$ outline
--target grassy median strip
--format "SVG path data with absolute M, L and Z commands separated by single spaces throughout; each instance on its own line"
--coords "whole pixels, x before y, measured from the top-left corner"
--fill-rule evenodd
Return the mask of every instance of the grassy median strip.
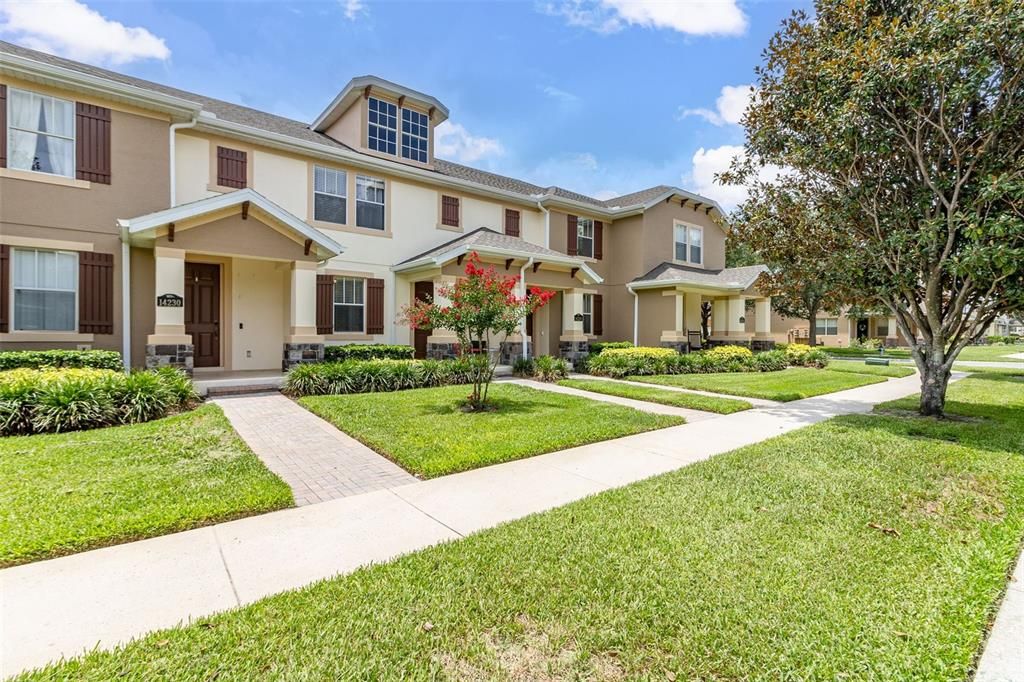
M 529 679 L 967 679 L 1024 533 L 1024 384 L 1002 374 L 954 383 L 948 407 L 966 418 L 937 421 L 894 413 L 841 417 L 660 476 L 379 565 L 175 629 L 155 633 L 112 653 L 98 652 L 25 677 L 29 679 Z
M 581 379 L 565 379 L 557 383 L 562 386 L 608 395 L 696 410 L 725 414 L 751 409 L 752 405 L 746 401 L 674 391 L 605 380 Z
M 519 386 L 491 385 L 489 396 L 496 409 L 483 413 L 466 413 L 460 408 L 470 389 L 466 385 L 380 393 L 304 397 L 300 404 L 416 475 L 429 478 L 684 423 L 681 417 L 652 414 L 621 406 Z
M 787 402 L 885 381 L 885 378 L 808 368 L 794 368 L 776 372 L 744 372 L 734 373 L 662 375 L 629 377 L 631 381 L 672 386 L 718 393 Z
M 66 433 L 0 438 L 0 565 L 10 565 L 178 531 L 218 521 L 291 506 L 293 497 L 288 486 L 268 470 L 237 436 L 217 405 L 204 405 L 193 411 L 141 424 Z
M 862 362 L 852 361 L 833 360 L 826 368 L 828 371 L 839 372 L 896 378 L 901 378 L 913 375 L 916 371 L 912 366 L 904 365 L 867 365 Z

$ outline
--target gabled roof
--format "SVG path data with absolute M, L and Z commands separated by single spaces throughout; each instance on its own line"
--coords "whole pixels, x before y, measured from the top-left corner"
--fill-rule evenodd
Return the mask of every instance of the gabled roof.
M 572 268 L 578 268 L 593 283 L 600 283 L 604 280 L 587 265 L 585 261 L 532 243 L 519 238 L 506 235 L 483 226 L 464 235 L 419 254 L 397 264 L 391 269 L 398 272 L 428 266 L 438 267 L 467 253 L 474 252 L 484 255 L 513 258 L 525 260 L 532 258 L 537 262 L 562 265 Z
M 247 202 L 253 207 L 258 208 L 286 228 L 302 238 L 311 240 L 312 244 L 316 246 L 318 255 L 328 258 L 341 254 L 345 249 L 340 244 L 271 201 L 251 188 L 247 188 L 183 204 L 164 210 L 128 219 L 117 220 L 119 227 L 129 235 L 144 235 L 173 222 L 179 222 L 243 204 Z
M 315 131 L 324 132 L 357 100 L 363 95 L 367 87 L 372 92 L 382 92 L 397 98 L 402 97 L 426 109 L 433 109 L 438 116 L 433 119 L 436 124 L 448 119 L 449 109 L 434 97 L 373 75 L 352 78 L 334 99 L 314 121 L 310 127 Z
M 689 285 L 716 289 L 742 291 L 753 285 L 761 274 L 768 270 L 767 266 L 759 265 L 720 269 L 704 269 L 664 262 L 634 280 L 628 286 L 632 289 L 669 287 L 679 285 Z

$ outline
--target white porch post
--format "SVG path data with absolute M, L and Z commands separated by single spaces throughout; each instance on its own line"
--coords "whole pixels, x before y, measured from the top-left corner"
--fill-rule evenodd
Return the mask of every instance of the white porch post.
M 427 339 L 427 358 L 440 359 L 455 357 L 458 339 L 452 330 L 441 328 L 433 328 Z M 454 276 L 440 275 L 433 278 L 433 303 L 440 307 L 449 306 L 451 301 L 440 292 L 443 287 L 452 287 L 458 279 Z
M 290 310 L 288 343 L 324 343 L 324 337 L 317 334 L 316 325 L 316 262 L 295 261 L 291 263 L 290 280 Z
M 697 331 L 701 331 L 701 307 L 703 300 L 702 295 L 697 293 L 685 293 L 685 314 L 684 327 L 687 332 Z
M 671 297 L 673 303 L 674 321 L 673 328 L 669 330 L 663 330 L 659 340 L 663 346 L 669 346 L 676 347 L 679 351 L 679 345 L 687 341 L 686 328 L 687 309 L 686 311 L 687 295 L 682 291 L 677 290 L 675 291 L 664 292 L 663 295 Z
M 755 301 L 755 332 L 757 336 L 770 336 L 771 332 L 771 319 L 772 315 L 770 298 L 760 298 Z
M 737 296 L 728 298 L 728 305 L 727 332 L 729 336 L 743 336 L 745 333 L 745 323 L 740 321 L 744 317 L 745 309 L 745 298 Z
M 713 300 L 712 317 L 712 335 L 717 337 L 726 335 L 728 328 L 727 320 L 728 318 L 728 303 L 726 298 L 717 298 Z
M 155 308 L 153 333 L 146 337 L 146 368 L 154 368 L 164 366 L 172 366 L 191 374 L 193 367 L 193 338 L 185 333 L 185 250 L 160 247 L 154 247 L 155 268 L 154 273 L 156 299 L 153 303 Z
M 562 334 L 559 341 L 586 341 L 586 337 L 583 331 L 583 321 L 575 321 L 575 315 L 583 313 L 583 291 L 579 289 L 568 289 L 563 292 L 562 319 Z

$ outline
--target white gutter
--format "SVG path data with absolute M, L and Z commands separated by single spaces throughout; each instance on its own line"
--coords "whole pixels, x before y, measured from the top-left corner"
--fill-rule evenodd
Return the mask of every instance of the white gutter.
M 193 116 L 189 122 L 171 124 L 169 128 L 169 148 L 170 156 L 169 160 L 170 180 L 170 198 L 169 207 L 172 208 L 176 206 L 176 155 L 175 151 L 176 147 L 176 132 L 181 129 L 192 128 L 196 126 L 197 122 L 197 116 Z
M 122 360 L 125 372 L 130 372 L 131 366 L 131 321 L 130 256 L 130 246 L 127 240 L 127 231 L 122 231 L 121 281 L 122 299 Z
M 522 346 L 522 357 L 524 360 L 528 359 L 527 334 L 527 327 L 525 316 L 520 323 L 520 330 Z M 531 266 L 534 262 L 534 257 L 531 256 L 528 261 L 524 263 L 520 270 L 520 279 L 521 295 L 524 299 L 527 294 L 527 289 L 525 279 L 525 272 L 527 267 Z M 536 318 L 533 323 L 536 325 Z
M 633 325 L 633 342 L 634 346 L 639 346 L 638 339 L 638 325 L 639 303 L 639 298 L 637 293 L 630 284 L 627 284 L 626 288 L 631 293 L 634 298 Z
M 550 249 L 550 212 L 539 200 L 537 203 L 538 208 L 544 213 L 544 247 Z

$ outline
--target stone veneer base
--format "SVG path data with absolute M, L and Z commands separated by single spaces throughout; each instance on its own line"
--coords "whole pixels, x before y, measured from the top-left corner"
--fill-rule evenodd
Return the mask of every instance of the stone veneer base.
M 512 365 L 516 361 L 523 357 L 523 342 L 503 342 L 500 345 L 499 357 L 500 355 L 500 363 L 506 365 Z M 529 359 L 533 357 L 533 349 L 528 341 L 526 344 L 526 355 Z
M 559 341 L 559 356 L 568 361 L 575 367 L 581 359 L 585 359 L 589 354 L 589 341 L 585 340 L 581 341 Z
M 673 349 L 680 354 L 685 354 L 689 352 L 689 345 L 687 341 L 660 341 L 660 347 Z
M 282 370 L 287 371 L 300 364 L 320 362 L 324 360 L 324 343 L 283 343 L 283 353 Z
M 438 360 L 453 359 L 459 357 L 459 345 L 457 342 L 445 343 L 435 343 L 431 342 L 427 344 L 426 355 L 426 359 Z
M 145 365 L 147 369 L 155 369 L 163 367 L 174 367 L 191 376 L 193 372 L 194 362 L 194 346 L 190 344 L 151 344 L 146 346 L 146 352 Z

